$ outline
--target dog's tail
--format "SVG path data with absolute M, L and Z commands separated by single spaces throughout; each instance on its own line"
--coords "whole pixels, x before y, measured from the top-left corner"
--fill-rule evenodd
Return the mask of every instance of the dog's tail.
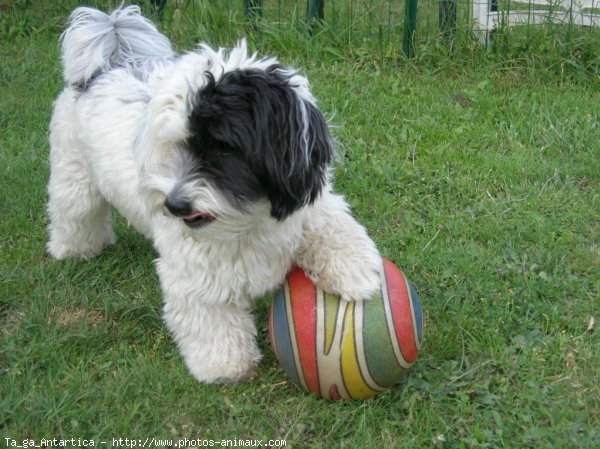
M 72 86 L 84 90 L 95 77 L 114 68 L 123 67 L 139 72 L 143 70 L 151 60 L 171 57 L 173 53 L 168 39 L 158 31 L 155 25 L 141 15 L 139 7 L 135 5 L 117 9 L 109 15 L 93 8 L 83 7 L 76 8 L 71 14 L 68 27 L 61 37 L 62 60 L 65 80 Z

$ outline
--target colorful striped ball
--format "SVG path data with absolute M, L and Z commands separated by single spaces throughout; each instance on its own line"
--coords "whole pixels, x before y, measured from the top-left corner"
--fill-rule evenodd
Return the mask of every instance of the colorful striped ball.
M 296 268 L 288 274 L 283 287 L 272 303 L 269 316 L 269 335 L 272 347 L 281 365 L 292 381 L 299 386 L 324 398 L 335 399 L 365 399 L 384 391 L 398 383 L 404 373 L 414 362 L 420 350 L 423 339 L 423 316 L 418 297 L 413 285 L 393 263 L 384 258 L 381 272 L 382 290 L 366 301 L 354 302 L 345 301 L 316 287 L 301 268 Z

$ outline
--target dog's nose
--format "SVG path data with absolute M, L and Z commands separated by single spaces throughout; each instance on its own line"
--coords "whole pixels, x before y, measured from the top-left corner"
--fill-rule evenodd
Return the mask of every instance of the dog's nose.
M 180 217 L 185 216 L 191 214 L 192 210 L 191 203 L 186 200 L 174 195 L 168 195 L 165 200 L 164 204 L 167 209 L 174 215 Z

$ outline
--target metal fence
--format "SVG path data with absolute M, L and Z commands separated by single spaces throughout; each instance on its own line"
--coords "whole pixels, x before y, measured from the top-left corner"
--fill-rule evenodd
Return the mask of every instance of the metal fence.
M 323 47 L 338 51 L 354 50 L 376 54 L 380 60 L 410 57 L 425 58 L 430 54 L 451 55 L 466 58 L 471 54 L 501 54 L 508 60 L 546 57 L 550 50 L 556 50 L 555 54 L 568 59 L 575 65 L 581 65 L 596 76 L 600 73 L 600 0 L 301 0 L 146 0 L 146 4 L 167 21 L 177 13 L 197 23 L 199 29 L 213 22 L 212 33 L 197 33 L 200 39 L 213 39 L 215 30 L 229 35 L 223 37 L 223 43 L 240 35 L 240 27 L 268 36 L 273 40 L 280 40 L 282 49 L 286 44 L 284 37 L 292 34 L 299 40 L 320 42 Z M 549 60 L 548 65 L 558 64 Z

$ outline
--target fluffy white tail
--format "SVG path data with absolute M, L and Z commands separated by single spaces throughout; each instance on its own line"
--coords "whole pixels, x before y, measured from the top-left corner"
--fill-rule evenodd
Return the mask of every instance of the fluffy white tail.
M 65 80 L 70 84 L 79 88 L 85 88 L 94 77 L 113 68 L 125 67 L 135 71 L 143 71 L 149 62 L 158 58 L 167 58 L 173 55 L 169 40 L 157 30 L 154 24 L 142 16 L 138 6 L 130 6 L 113 11 L 110 16 L 94 8 L 79 7 L 72 12 L 68 27 L 61 37 L 62 60 Z

